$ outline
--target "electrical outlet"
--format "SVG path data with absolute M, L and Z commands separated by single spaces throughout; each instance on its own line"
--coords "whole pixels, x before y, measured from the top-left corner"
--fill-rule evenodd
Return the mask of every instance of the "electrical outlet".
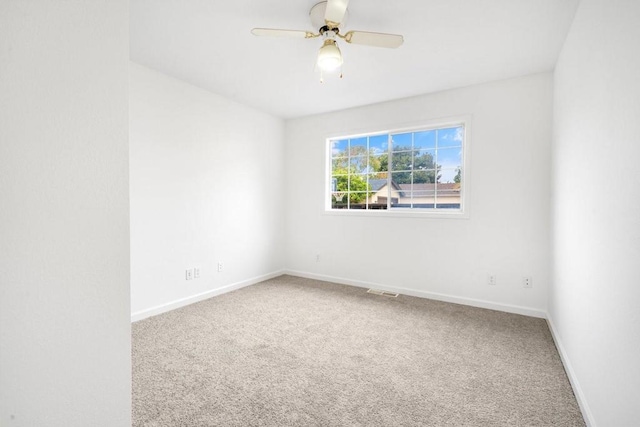
M 222 262 L 218 262 L 217 265 L 217 270 L 219 273 L 223 271 L 224 267 L 223 263 Z
M 526 277 L 523 277 L 523 287 L 526 288 L 532 288 L 533 286 L 533 284 L 532 277 L 528 276 L 524 276 Z
M 488 285 L 495 286 L 497 284 L 497 280 L 496 275 L 489 275 L 488 278 Z
M 196 267 L 192 270 L 194 270 L 194 279 L 196 279 L 200 278 L 200 268 L 198 267 Z
M 193 278 L 193 269 L 187 269 L 186 272 L 186 280 L 192 280 Z

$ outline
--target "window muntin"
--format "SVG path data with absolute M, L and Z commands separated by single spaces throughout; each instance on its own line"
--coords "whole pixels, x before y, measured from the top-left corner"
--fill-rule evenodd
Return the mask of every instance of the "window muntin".
M 463 192 L 465 123 L 457 124 L 413 130 L 373 134 L 364 136 L 333 138 L 329 140 L 330 173 L 329 209 L 334 210 L 380 210 L 458 213 L 463 211 Z

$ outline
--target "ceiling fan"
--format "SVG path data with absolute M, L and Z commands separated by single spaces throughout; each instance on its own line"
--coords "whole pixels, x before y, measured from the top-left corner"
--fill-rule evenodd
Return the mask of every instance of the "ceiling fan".
M 321 71 L 321 83 L 323 81 L 322 72 L 333 72 L 341 68 L 343 61 L 342 55 L 337 43 L 339 38 L 348 43 L 388 48 L 398 48 L 404 40 L 402 35 L 360 31 L 348 31 L 342 35 L 340 27 L 345 25 L 348 15 L 347 7 L 350 0 L 327 0 L 316 4 L 311 9 L 309 14 L 312 25 L 319 29 L 317 33 L 301 30 L 292 30 L 261 28 L 254 28 L 250 31 L 257 36 L 268 36 L 298 38 L 313 38 L 322 37 L 324 41 L 318 52 L 317 64 Z

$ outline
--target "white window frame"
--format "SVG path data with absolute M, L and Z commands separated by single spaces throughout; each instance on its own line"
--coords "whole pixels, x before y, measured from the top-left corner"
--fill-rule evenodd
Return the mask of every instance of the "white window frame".
M 385 217 L 410 217 L 456 219 L 468 219 L 470 210 L 469 204 L 470 182 L 470 164 L 471 116 L 460 116 L 426 121 L 415 124 L 397 126 L 362 132 L 346 132 L 340 133 L 336 132 L 326 136 L 325 147 L 325 190 L 323 194 L 324 213 L 328 215 L 350 216 Z M 460 126 L 465 130 L 462 144 L 461 175 L 460 209 L 395 208 L 387 209 L 333 209 L 331 205 L 332 171 L 331 141 L 338 139 L 353 139 L 384 134 L 393 134 L 424 131 Z

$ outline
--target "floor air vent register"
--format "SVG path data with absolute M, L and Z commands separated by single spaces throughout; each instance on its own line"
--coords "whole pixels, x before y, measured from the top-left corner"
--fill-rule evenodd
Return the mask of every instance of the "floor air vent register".
M 398 295 L 400 294 L 391 292 L 380 290 L 372 289 L 368 289 L 367 292 L 372 294 L 389 297 L 394 298 L 398 297 Z

